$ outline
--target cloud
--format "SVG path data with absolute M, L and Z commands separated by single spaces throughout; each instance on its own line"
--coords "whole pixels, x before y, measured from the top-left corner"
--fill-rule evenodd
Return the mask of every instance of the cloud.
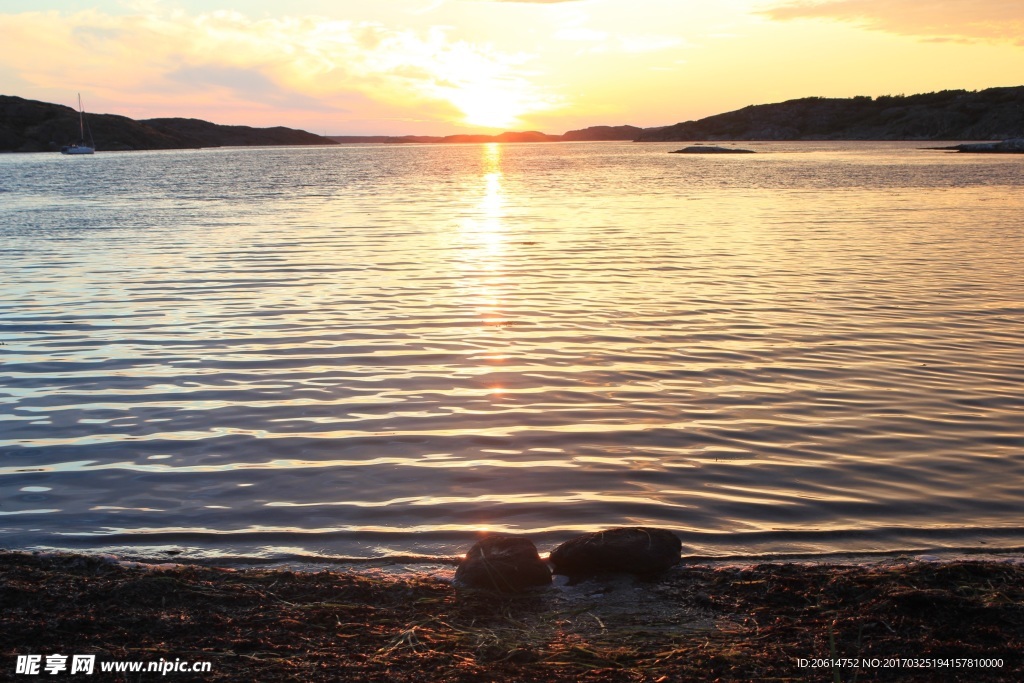
M 232 11 L 215 11 L 194 15 L 155 6 L 134 14 L 106 14 L 97 10 L 0 14 L 0 66 L 36 91 L 83 90 L 97 98 L 124 106 L 128 100 L 155 113 L 180 107 L 184 97 L 192 104 L 215 104 L 221 110 L 245 111 L 278 109 L 347 112 L 354 103 L 375 102 L 374 112 L 428 111 L 454 119 L 461 104 L 471 102 L 474 109 L 491 93 L 504 93 L 505 100 L 521 112 L 546 108 L 553 103 L 529 81 L 524 66 L 532 57 L 522 53 L 507 53 L 451 37 L 451 29 L 437 27 L 418 30 L 391 27 L 379 23 L 343 21 L 310 16 L 254 19 Z
M 569 41 L 584 42 L 603 42 L 609 40 L 609 34 L 605 31 L 600 31 L 580 26 L 559 29 L 552 35 L 557 39 Z
M 167 81 L 179 83 L 184 89 L 195 91 L 216 91 L 227 93 L 240 100 L 259 102 L 263 104 L 290 107 L 300 107 L 307 110 L 319 111 L 325 109 L 324 102 L 302 94 L 274 80 L 257 70 L 228 66 L 207 65 L 203 66 L 185 66 L 164 74 Z
M 559 40 L 583 44 L 587 46 L 580 53 L 642 53 L 653 52 L 675 48 L 686 45 L 686 41 L 678 37 L 651 34 L 645 35 L 613 35 L 606 32 L 583 27 L 567 27 L 554 32 L 553 37 Z
M 832 19 L 857 23 L 867 28 L 903 35 L 918 36 L 939 40 L 1011 42 L 1024 46 L 1024 4 L 1019 0 L 947 0 L 941 3 L 930 0 L 826 0 L 822 2 L 800 2 L 787 4 L 764 10 L 763 14 L 777 20 L 808 19 Z

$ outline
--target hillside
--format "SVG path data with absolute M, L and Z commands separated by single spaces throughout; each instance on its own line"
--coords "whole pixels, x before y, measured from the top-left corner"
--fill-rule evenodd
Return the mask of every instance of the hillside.
M 236 125 L 220 125 L 197 119 L 187 118 L 159 118 L 143 120 L 139 122 L 162 133 L 179 137 L 190 142 L 190 146 L 205 147 L 230 146 L 299 145 L 313 145 L 336 144 L 327 138 L 300 130 L 283 127 L 259 128 Z
M 583 129 L 569 131 L 560 136 L 563 141 L 634 141 L 645 129 L 629 125 L 621 125 L 619 126 L 594 126 Z
M 285 127 L 263 128 L 221 125 L 195 119 L 163 118 L 136 121 L 122 116 L 87 114 L 87 121 L 97 148 L 102 151 L 272 145 L 315 145 L 345 143 L 473 143 L 635 140 L 640 142 L 745 140 L 998 140 L 1024 137 L 1024 86 L 971 91 L 955 90 L 906 96 L 835 98 L 810 97 L 778 103 L 748 106 L 742 109 L 669 126 L 643 129 L 629 125 L 591 127 L 554 136 L 535 131 L 503 133 L 496 135 L 467 134 L 443 136 L 321 136 Z M 0 152 L 26 152 L 55 151 L 78 137 L 78 113 L 71 107 L 0 95 Z
M 330 140 L 304 131 L 278 127 L 263 129 L 240 126 L 225 126 L 192 119 L 155 119 L 140 121 L 117 115 L 87 113 L 86 121 L 98 151 L 113 151 L 194 148 L 223 146 L 336 144 Z M 0 95 L 0 152 L 33 152 L 58 151 L 62 145 L 78 140 L 79 113 L 70 107 L 9 96 Z
M 846 99 L 812 97 L 771 104 L 749 106 L 739 110 L 643 132 L 636 139 L 641 142 L 739 140 L 990 140 L 1024 137 L 1024 86 L 971 91 L 957 90 L 907 96 L 857 97 Z

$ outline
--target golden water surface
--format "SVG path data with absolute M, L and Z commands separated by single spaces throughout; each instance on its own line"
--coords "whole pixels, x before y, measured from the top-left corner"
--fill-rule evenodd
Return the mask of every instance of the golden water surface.
M 482 528 L 527 533 L 544 549 L 575 532 L 631 523 L 671 528 L 682 536 L 690 554 L 719 556 L 1018 547 L 1024 540 L 1024 157 L 951 154 L 908 143 L 751 143 L 755 156 L 668 155 L 673 146 L 619 142 L 215 150 L 97 155 L 86 159 L 8 154 L 0 166 L 0 547 L 47 547 L 275 558 L 455 553 Z

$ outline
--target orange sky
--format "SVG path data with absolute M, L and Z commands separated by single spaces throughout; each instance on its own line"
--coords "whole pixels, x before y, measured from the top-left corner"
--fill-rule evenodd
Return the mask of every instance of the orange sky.
M 374 0 L 208 1 L 113 0 L 88 3 L 38 0 L 0 4 L 0 93 L 72 105 L 81 91 L 87 110 L 134 117 L 190 116 L 227 124 L 284 125 L 329 134 L 439 134 L 537 129 L 552 133 L 599 124 L 664 125 L 756 104 L 812 95 L 840 97 L 924 92 L 952 88 L 976 89 L 1024 84 L 1024 2 L 1013 0 L 815 0 L 629 0 Z

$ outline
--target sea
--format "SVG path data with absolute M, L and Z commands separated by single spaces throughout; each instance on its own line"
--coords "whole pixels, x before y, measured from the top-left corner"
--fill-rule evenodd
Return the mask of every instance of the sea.
M 930 142 L 742 142 L 754 155 L 672 155 L 681 143 L 606 142 L 248 148 L 0 157 L 0 548 L 86 552 L 206 561 L 303 563 L 338 560 L 430 561 L 456 556 L 487 531 L 527 535 L 543 552 L 576 534 L 618 526 L 661 526 L 681 536 L 684 557 L 713 560 L 1019 552 L 1024 546 L 1024 156 L 951 153 Z

